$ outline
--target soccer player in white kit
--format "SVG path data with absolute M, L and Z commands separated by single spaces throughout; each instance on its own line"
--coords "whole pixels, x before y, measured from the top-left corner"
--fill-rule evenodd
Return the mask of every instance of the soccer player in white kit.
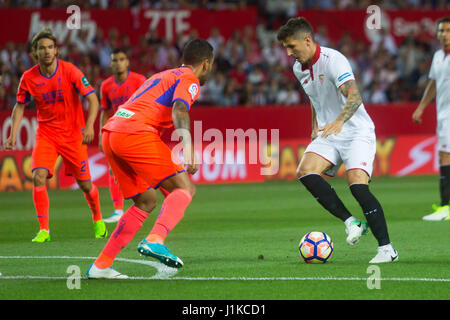
M 398 252 L 391 246 L 383 210 L 380 204 L 370 191 L 368 185 L 372 172 L 372 166 L 376 151 L 376 140 L 373 122 L 364 107 L 348 60 L 339 52 L 333 49 L 319 46 L 314 40 L 314 31 L 306 19 L 300 17 L 289 19 L 287 23 L 278 30 L 277 38 L 286 49 L 289 56 L 297 59 L 292 69 L 310 100 L 312 112 L 312 141 L 308 146 L 298 167 L 297 174 L 300 181 L 325 209 L 345 223 L 348 245 L 356 245 L 369 226 L 378 243 L 378 253 L 369 263 L 381 263 L 398 261 Z M 351 192 L 360 205 L 368 222 L 359 221 L 351 215 L 337 195 L 332 186 L 323 178 L 322 174 L 333 176 L 337 171 L 343 162 L 347 171 L 347 177 Z
M 430 79 L 425 90 L 422 98 L 412 117 L 416 123 L 420 123 L 422 114 L 431 101 L 436 97 L 437 117 L 437 130 L 440 173 L 440 181 L 439 185 L 440 189 L 441 206 L 433 205 L 434 212 L 423 217 L 423 220 L 434 221 L 450 220 L 449 202 L 450 196 L 450 16 L 439 20 L 437 26 L 437 37 L 443 48 L 435 52 L 429 74 Z

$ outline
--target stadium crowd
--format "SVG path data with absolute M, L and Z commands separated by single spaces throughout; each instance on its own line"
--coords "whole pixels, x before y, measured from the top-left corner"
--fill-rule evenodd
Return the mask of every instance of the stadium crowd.
M 241 1 L 237 0 L 197 1 L 173 1 L 91 0 L 79 2 L 82 7 L 97 8 L 141 6 L 145 8 L 161 8 L 204 7 L 217 10 L 244 7 L 248 5 L 259 5 L 261 21 L 257 26 L 237 29 L 229 39 L 225 39 L 217 28 L 213 28 L 208 39 L 215 49 L 215 69 L 209 81 L 203 88 L 198 102 L 203 105 L 226 106 L 246 105 L 251 106 L 307 104 L 308 100 L 292 73 L 292 61 L 276 41 L 276 22 L 296 14 L 298 9 L 323 9 L 364 8 L 375 1 L 325 0 Z M 348 32 L 337 42 L 332 42 L 327 35 L 327 26 L 316 26 L 316 40 L 320 45 L 334 48 L 342 52 L 350 61 L 365 103 L 381 103 L 419 100 L 426 84 L 433 52 L 438 48 L 439 43 L 410 35 L 398 46 L 388 32 L 370 47 L 361 41 L 355 41 Z M 117 47 L 125 48 L 130 58 L 131 70 L 148 76 L 156 72 L 179 65 L 180 50 L 189 39 L 197 36 L 197 30 L 191 30 L 190 35 L 177 37 L 172 44 L 161 38 L 155 31 L 140 37 L 138 45 L 132 46 L 128 35 L 111 28 L 106 35 L 99 28 L 92 41 L 86 41 L 87 33 L 81 32 L 76 42 L 70 42 L 69 38 L 63 43 L 58 44 L 60 51 L 60 58 L 72 62 L 82 70 L 98 93 L 102 81 L 111 75 L 109 67 L 110 52 Z M 20 78 L 23 72 L 34 64 L 27 44 L 10 42 L 0 49 L 0 63 L 3 79 L 0 89 L 0 109 L 11 109 L 17 101 L 15 97 Z M 78 1 L 32 0 L 0 0 L 0 8 L 27 8 L 31 7 L 52 8 L 64 7 Z M 401 0 L 389 2 L 388 8 L 419 8 L 441 9 L 449 6 L 449 0 Z

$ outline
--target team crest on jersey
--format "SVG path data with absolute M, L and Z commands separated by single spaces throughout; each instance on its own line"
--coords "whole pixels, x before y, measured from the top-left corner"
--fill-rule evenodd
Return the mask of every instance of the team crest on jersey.
M 323 84 L 324 78 L 324 74 L 320 74 L 319 76 L 319 80 L 321 84 Z
M 195 83 L 193 83 L 189 88 L 188 90 L 191 95 L 191 96 L 193 100 L 199 91 L 198 85 Z

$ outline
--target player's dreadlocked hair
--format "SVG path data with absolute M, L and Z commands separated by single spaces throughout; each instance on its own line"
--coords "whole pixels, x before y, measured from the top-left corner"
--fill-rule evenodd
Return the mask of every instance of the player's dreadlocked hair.
M 183 64 L 188 65 L 197 66 L 205 60 L 212 60 L 214 55 L 213 54 L 213 48 L 209 42 L 205 40 L 197 38 L 189 41 L 185 46 L 183 50 L 182 59 Z
M 305 18 L 301 17 L 295 17 L 297 18 L 292 18 L 288 20 L 286 24 L 281 27 L 278 31 L 277 36 L 278 41 L 282 42 L 283 41 L 290 37 L 293 37 L 299 33 L 305 33 L 309 35 L 314 42 L 314 31 L 311 25 Z

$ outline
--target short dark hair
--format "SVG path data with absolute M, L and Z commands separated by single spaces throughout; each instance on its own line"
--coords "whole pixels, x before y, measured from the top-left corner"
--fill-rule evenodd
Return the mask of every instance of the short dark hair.
M 311 25 L 305 18 L 301 17 L 294 18 L 290 18 L 278 31 L 277 36 L 278 41 L 285 41 L 287 38 L 292 37 L 299 33 L 306 33 L 310 35 L 313 41 L 315 41 L 314 36 L 314 31 Z
M 437 23 L 437 27 L 439 27 L 439 24 L 444 23 L 450 23 L 450 16 L 446 17 L 444 17 L 438 20 Z
M 127 56 L 128 56 L 127 53 L 126 49 L 121 47 L 117 48 L 116 48 L 112 50 L 111 55 L 116 55 L 114 54 L 122 53 L 126 55 Z
M 212 60 L 214 55 L 213 52 L 213 48 L 211 44 L 207 41 L 202 39 L 197 38 L 189 41 L 187 43 L 184 47 L 182 55 L 182 64 L 188 65 L 197 66 L 205 60 Z
M 31 46 L 34 51 L 38 50 L 37 49 L 38 44 L 39 40 L 44 39 L 44 38 L 49 39 L 53 41 L 56 48 L 57 43 L 57 39 L 56 38 L 53 34 L 51 30 L 49 28 L 45 28 L 43 29 L 33 36 L 31 43 Z

